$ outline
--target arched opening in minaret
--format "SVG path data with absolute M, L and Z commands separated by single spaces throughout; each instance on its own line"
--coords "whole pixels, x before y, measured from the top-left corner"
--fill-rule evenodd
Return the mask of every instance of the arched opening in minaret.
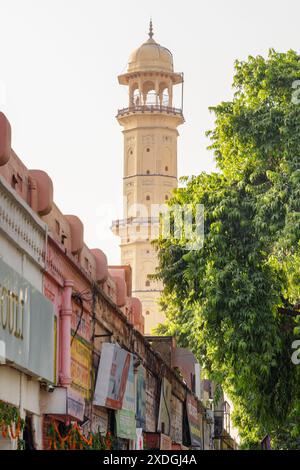
M 157 104 L 158 98 L 155 89 L 155 83 L 152 81 L 145 81 L 142 87 L 143 104 L 148 106 L 155 105 Z
M 159 102 L 160 106 L 171 106 L 169 93 L 168 84 L 165 82 L 161 82 L 159 85 Z
M 130 106 L 137 106 L 141 105 L 140 98 L 140 93 L 139 86 L 137 82 L 134 82 L 130 87 L 129 93 L 130 95 L 129 99 L 130 103 Z

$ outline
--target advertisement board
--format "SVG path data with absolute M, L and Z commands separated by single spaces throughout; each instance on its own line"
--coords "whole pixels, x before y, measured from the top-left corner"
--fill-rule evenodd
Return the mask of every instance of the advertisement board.
M 136 440 L 136 430 L 135 407 L 135 389 L 134 378 L 133 359 L 133 355 L 130 354 L 130 363 L 127 380 L 125 392 L 123 400 L 122 409 L 116 411 L 116 432 L 118 437 L 125 439 Z
M 183 433 L 182 434 L 183 426 L 183 404 L 176 396 L 172 395 L 171 410 L 172 411 L 171 416 L 172 416 L 171 423 L 171 433 L 172 441 L 176 443 L 181 444 L 182 443 Z
M 25 371 L 30 375 L 40 377 L 50 382 L 54 382 L 54 309 L 53 305 L 42 293 L 38 291 L 26 280 L 3 261 L 0 258 L 0 325 L 1 363 L 8 361 L 14 364 L 15 367 Z
M 157 430 L 165 434 L 170 435 L 171 429 L 171 399 L 172 387 L 170 382 L 164 377 L 163 377 L 161 385 L 160 405 L 159 408 L 158 423 Z
M 202 433 L 200 423 L 200 418 L 198 412 L 197 402 L 194 396 L 188 393 L 186 401 L 186 405 L 188 421 L 191 441 L 191 447 L 202 447 Z
M 95 390 L 93 403 L 96 405 L 118 410 L 122 408 L 123 401 L 131 359 L 131 354 L 122 349 L 118 344 L 104 343 L 102 347 L 99 367 L 98 370 Z
M 146 371 L 146 431 L 152 433 L 156 432 L 158 406 L 159 399 L 157 391 L 157 378 L 148 371 Z
M 160 436 L 160 449 L 163 450 L 172 450 L 172 439 L 168 435 L 162 434 Z
M 90 372 L 91 368 L 91 361 L 92 361 L 90 348 L 79 338 L 74 338 L 72 342 L 71 349 L 71 373 L 73 384 L 77 389 L 84 397 L 89 398 L 90 385 L 91 381 L 91 376 Z
M 146 428 L 146 370 L 141 364 L 138 368 L 136 380 L 136 422 L 137 428 L 141 428 L 145 430 Z

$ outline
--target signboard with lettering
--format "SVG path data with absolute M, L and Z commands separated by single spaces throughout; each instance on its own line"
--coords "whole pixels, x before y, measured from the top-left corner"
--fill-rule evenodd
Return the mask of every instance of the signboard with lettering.
M 15 367 L 26 371 L 29 375 L 41 377 L 50 382 L 54 382 L 54 310 L 53 305 L 42 293 L 38 291 L 25 279 L 4 262 L 0 258 L 0 324 L 1 362 L 10 361 Z
M 45 391 L 41 391 L 40 400 L 40 407 L 42 414 L 61 415 L 65 415 L 72 419 L 83 421 L 84 417 L 85 406 L 85 402 L 83 398 L 76 392 L 70 388 L 68 389 L 64 387 L 55 387 L 52 393 L 49 393 Z
M 97 377 L 93 404 L 117 410 L 122 408 L 123 400 L 127 382 L 128 373 L 130 366 L 131 358 L 131 354 L 121 348 L 118 344 L 104 343 L 102 347 L 99 367 Z
M 67 392 L 67 415 L 80 421 L 83 421 L 84 417 L 85 405 L 85 401 L 82 397 L 82 396 L 70 388 L 69 388 Z
M 146 371 L 144 367 L 140 365 L 138 368 L 136 381 L 137 383 L 136 387 L 137 391 L 136 402 L 136 414 L 137 428 L 146 429 Z
M 135 440 L 136 438 L 136 430 L 135 407 L 135 389 L 134 380 L 133 359 L 133 355 L 130 355 L 130 364 L 128 374 L 126 387 L 124 396 L 123 400 L 122 409 L 116 411 L 116 426 L 117 436 L 121 438 Z
M 197 402 L 194 396 L 189 393 L 187 396 L 186 403 L 188 421 L 191 441 L 191 446 L 196 447 L 202 447 L 202 433 L 200 423 L 200 418 L 198 412 Z
M 163 376 L 161 387 L 161 391 L 159 411 L 158 422 L 157 430 L 165 434 L 170 435 L 171 429 L 171 399 L 172 387 L 170 382 Z
M 82 395 L 87 398 L 89 397 L 91 378 L 90 369 L 91 371 L 91 351 L 89 347 L 81 340 L 77 338 L 74 338 L 71 348 L 71 373 L 73 384 Z
M 143 430 L 142 428 L 137 428 L 136 431 L 136 439 L 135 450 L 143 450 L 144 448 Z
M 163 450 L 172 450 L 172 439 L 168 435 L 162 434 L 160 436 L 160 449 Z
M 171 435 L 173 442 L 181 444 L 182 442 L 182 438 L 183 416 L 183 404 L 176 396 L 172 395 L 171 412 Z
M 148 371 L 146 371 L 146 431 L 152 433 L 156 432 L 156 428 L 157 414 L 158 407 L 157 384 L 157 378 Z
M 158 433 L 154 433 L 150 432 L 145 434 L 145 443 L 146 449 L 159 449 L 160 447 L 160 434 Z

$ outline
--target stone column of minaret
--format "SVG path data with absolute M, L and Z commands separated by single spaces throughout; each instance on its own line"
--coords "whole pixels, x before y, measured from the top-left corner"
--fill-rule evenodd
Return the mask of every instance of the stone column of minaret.
M 127 72 L 118 77 L 119 83 L 128 87 L 129 95 L 128 107 L 118 111 L 117 120 L 123 128 L 124 140 L 124 172 L 123 185 L 124 207 L 124 219 L 112 222 L 112 231 L 121 238 L 121 262 L 132 266 L 132 294 L 141 300 L 145 319 L 145 334 L 151 334 L 154 328 L 165 319 L 164 313 L 160 311 L 158 301 L 162 288 L 161 284 L 147 277 L 155 272 L 158 263 L 156 252 L 151 242 L 158 235 L 158 205 L 163 204 L 171 197 L 172 190 L 177 187 L 177 127 L 184 122 L 182 110 L 173 106 L 173 86 L 183 82 L 183 74 L 174 72 L 172 55 L 170 51 L 156 42 L 153 38 L 152 22 L 150 22 L 149 39 L 130 55 Z

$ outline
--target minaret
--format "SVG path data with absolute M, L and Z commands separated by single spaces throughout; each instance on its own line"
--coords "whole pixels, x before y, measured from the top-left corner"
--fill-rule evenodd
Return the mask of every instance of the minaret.
M 124 142 L 124 172 L 123 185 L 124 207 L 124 219 L 113 222 L 112 231 L 121 238 L 121 264 L 130 264 L 132 268 L 132 293 L 141 300 L 145 319 L 145 334 L 151 334 L 152 329 L 164 320 L 164 314 L 160 310 L 157 302 L 162 289 L 160 283 L 149 279 L 147 275 L 155 273 L 157 263 L 157 256 L 151 241 L 157 237 L 158 219 L 155 215 L 159 204 L 165 204 L 170 197 L 173 189 L 177 187 L 177 127 L 184 122 L 182 110 L 173 106 L 173 86 L 183 82 L 183 74 L 174 73 L 172 55 L 170 51 L 156 42 L 153 38 L 152 20 L 150 22 L 149 39 L 131 54 L 126 73 L 118 77 L 119 83 L 128 87 L 129 95 L 128 107 L 118 110 L 117 120 L 123 128 Z

